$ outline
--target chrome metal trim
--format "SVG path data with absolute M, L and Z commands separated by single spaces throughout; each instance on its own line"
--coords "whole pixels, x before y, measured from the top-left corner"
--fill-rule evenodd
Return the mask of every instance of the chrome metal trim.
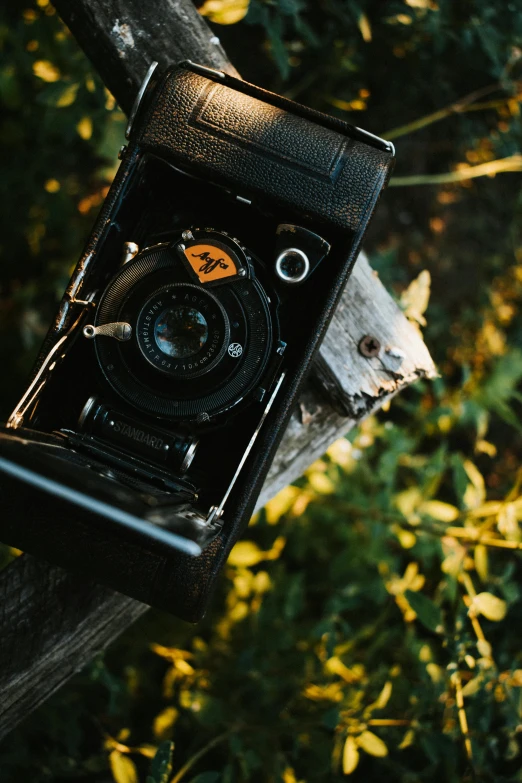
M 192 463 L 196 453 L 197 448 L 199 444 L 199 439 L 194 438 L 192 442 L 187 451 L 183 461 L 180 467 L 180 472 L 182 473 L 186 472 Z
M 92 408 L 97 402 L 97 397 L 93 395 L 88 399 L 81 412 L 78 421 L 78 427 L 83 427 L 86 419 Z
M 285 372 L 280 377 L 265 408 L 262 416 L 257 427 L 250 440 L 247 446 L 234 475 L 219 506 L 211 506 L 207 519 L 207 524 L 210 525 L 217 519 L 221 518 L 225 504 L 248 457 L 258 436 L 264 422 L 281 387 L 283 381 L 285 377 Z
M 73 295 L 68 295 L 66 292 L 66 296 L 68 296 L 69 302 L 72 304 L 78 304 L 84 306 L 91 305 L 95 305 L 94 299 L 96 295 L 97 291 L 95 290 L 90 293 L 86 299 L 82 300 L 77 298 Z
M 100 336 L 110 337 L 122 342 L 130 340 L 132 336 L 132 326 L 126 322 L 113 322 L 96 326 L 89 324 L 85 325 L 83 329 L 83 336 L 87 339 L 93 339 Z
M 193 69 L 205 76 L 208 76 L 216 78 L 224 79 L 226 75 L 224 72 L 196 63 L 190 60 L 184 61 Z
M 143 96 L 151 78 L 158 65 L 158 61 L 153 61 L 150 66 L 146 74 L 140 87 L 130 113 L 128 122 L 125 133 L 126 139 L 129 139 L 136 116 Z
M 138 517 L 116 506 L 97 499 L 81 491 L 42 475 L 4 458 L 0 458 L 0 473 L 5 473 L 15 479 L 26 483 L 76 506 L 87 510 L 102 517 L 106 517 L 121 524 L 128 529 L 153 539 L 157 542 L 175 548 L 192 556 L 197 556 L 201 554 L 202 550 L 198 544 L 169 530 L 164 530 L 153 523 Z
M 6 424 L 6 428 L 16 429 L 22 425 L 23 421 L 23 417 L 29 407 L 41 389 L 45 384 L 47 379 L 44 379 L 33 395 L 32 393 L 46 370 L 52 371 L 57 361 L 51 362 L 68 337 L 72 334 L 84 316 L 84 312 L 82 312 L 66 333 L 60 338 L 47 355 L 35 376 L 21 399 L 11 414 Z
M 119 265 L 123 266 L 134 258 L 139 252 L 140 248 L 136 243 L 131 241 L 123 242 L 123 248 L 121 264 Z
M 377 143 L 387 151 L 391 153 L 395 157 L 395 148 L 392 142 L 389 141 L 356 126 L 354 126 L 356 131 L 361 134 L 373 143 Z

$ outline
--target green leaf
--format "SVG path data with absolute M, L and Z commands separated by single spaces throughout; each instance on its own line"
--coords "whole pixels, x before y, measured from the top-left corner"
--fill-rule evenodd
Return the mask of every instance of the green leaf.
M 46 86 L 38 95 L 37 102 L 51 107 L 62 108 L 67 107 L 73 104 L 76 99 L 79 87 L 79 83 L 63 82 L 59 82 Z
M 133 761 L 126 755 L 117 750 L 113 750 L 109 757 L 109 761 L 112 773 L 115 783 L 138 783 L 138 775 L 136 767 Z
M 267 6 L 257 0 L 251 0 L 245 21 L 250 24 L 261 24 L 264 28 L 271 47 L 271 53 L 274 60 L 283 79 L 288 77 L 290 70 L 288 59 L 288 54 L 283 37 L 285 24 L 283 15 L 271 12 Z
M 458 509 L 454 506 L 445 502 L 437 500 L 429 500 L 422 503 L 418 508 L 419 513 L 427 515 L 434 519 L 442 522 L 449 523 L 453 521 L 458 517 L 459 513 Z
M 388 749 L 383 740 L 372 732 L 365 729 L 359 736 L 354 739 L 357 745 L 368 754 L 377 757 L 383 757 L 388 755 Z
M 454 454 L 452 458 L 453 474 L 453 481 L 455 492 L 460 503 L 462 503 L 469 481 L 467 474 L 464 467 L 462 457 L 458 454 Z
M 507 612 L 507 602 L 488 592 L 481 592 L 472 599 L 472 608 L 477 612 L 483 615 L 488 619 L 492 621 L 497 622 L 503 619 Z
M 232 550 L 229 557 L 228 564 L 234 566 L 247 568 L 256 565 L 266 559 L 266 553 L 262 551 L 256 543 L 244 540 L 246 541 L 239 541 Z
M 155 783 L 168 783 L 172 770 L 172 756 L 174 748 L 174 743 L 170 741 L 165 741 L 160 744 L 151 764 L 150 773 L 150 779 Z M 150 783 L 148 779 L 146 783 Z
M 346 739 L 343 750 L 342 766 L 344 775 L 350 775 L 356 768 L 359 762 L 359 754 L 356 742 L 353 736 L 348 736 Z
M 522 352 L 517 348 L 513 348 L 497 360 L 492 372 L 487 377 L 482 386 L 477 389 L 474 398 L 477 402 L 488 410 L 494 412 L 517 430 L 522 431 L 522 426 L 517 415 L 510 405 L 511 400 L 517 398 L 517 388 L 522 378 Z
M 442 617 L 440 608 L 430 599 L 421 593 L 410 590 L 405 590 L 405 596 L 413 610 L 415 611 L 419 620 L 428 630 L 435 631 L 442 625 Z
M 302 609 L 303 601 L 303 574 L 297 574 L 289 580 L 284 608 L 284 616 L 286 620 L 291 620 L 295 618 Z
M 332 731 L 336 729 L 339 724 L 340 718 L 340 711 L 338 707 L 334 707 L 330 709 L 323 713 L 321 721 L 321 725 L 328 729 Z
M 320 46 L 320 41 L 315 34 L 311 27 L 303 20 L 299 17 L 296 17 L 294 21 L 295 27 L 298 34 L 311 46 L 315 47 Z
M 246 15 L 248 10 L 249 0 L 208 0 L 200 7 L 199 12 L 204 16 L 208 17 L 210 21 L 217 24 L 226 25 L 234 24 L 242 20 Z
M 271 24 L 267 31 L 271 46 L 272 55 L 280 73 L 283 79 L 287 79 L 290 73 L 288 54 L 283 38 L 282 29 L 280 24 Z
M 280 10 L 282 14 L 290 16 L 297 16 L 301 8 L 301 3 L 296 0 L 278 0 L 279 11 Z
M 221 776 L 221 772 L 212 771 L 208 771 L 197 775 L 197 776 L 190 781 L 190 783 L 216 783 L 220 780 Z

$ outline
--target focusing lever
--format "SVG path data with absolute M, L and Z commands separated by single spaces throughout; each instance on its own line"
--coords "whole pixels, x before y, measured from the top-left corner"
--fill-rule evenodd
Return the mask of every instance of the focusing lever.
M 115 322 L 106 324 L 98 326 L 90 325 L 85 325 L 83 329 L 83 334 L 85 338 L 92 339 L 95 337 L 102 336 L 111 337 L 122 342 L 130 340 L 132 335 L 132 329 L 131 325 L 125 322 Z

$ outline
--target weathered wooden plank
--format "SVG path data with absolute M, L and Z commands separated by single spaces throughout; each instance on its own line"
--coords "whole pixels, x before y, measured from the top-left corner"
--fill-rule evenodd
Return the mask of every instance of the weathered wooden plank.
M 140 84 L 151 62 L 157 60 L 161 69 L 185 59 L 190 59 L 237 76 L 237 72 L 228 59 L 217 38 L 199 14 L 190 0 L 155 0 L 151 3 L 140 0 L 56 0 L 53 4 L 79 44 L 93 63 L 108 88 L 115 96 L 120 106 L 126 113 L 130 111 Z
M 359 259 L 317 361 L 316 377 L 308 385 L 302 397 L 300 410 L 294 415 L 259 500 L 264 502 L 293 480 L 338 437 L 349 430 L 364 415 L 379 408 L 385 400 L 418 377 L 432 377 L 436 372 L 426 347 L 372 271 L 364 257 Z M 148 607 L 87 580 L 24 554 L 0 574 L 0 737 L 4 735 L 135 620 Z M 125 110 L 132 104 L 136 89 L 151 60 L 156 59 L 163 66 L 186 58 L 234 72 L 209 28 L 199 17 L 190 0 L 157 0 L 153 7 L 139 0 L 55 0 L 55 5 Z M 364 332 L 373 336 L 382 344 L 378 357 L 363 359 L 356 348 Z
M 334 315 L 316 361 L 315 371 L 331 402 L 341 414 L 358 420 L 373 411 L 379 400 L 383 401 L 404 386 L 424 377 L 433 377 L 436 372 L 429 352 L 417 328 L 412 325 L 371 268 L 365 255 L 361 252 L 347 287 Z M 365 357 L 357 348 L 365 335 L 373 341 L 378 353 L 370 358 Z
M 11 563 L 0 575 L 0 738 L 6 734 L 92 658 L 149 607 L 91 581 L 72 574 L 28 555 L 23 555 Z

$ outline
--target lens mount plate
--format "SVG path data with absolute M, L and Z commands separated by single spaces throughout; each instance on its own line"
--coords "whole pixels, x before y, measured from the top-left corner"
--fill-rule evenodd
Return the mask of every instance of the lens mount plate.
M 171 243 L 162 243 L 142 251 L 115 275 L 100 300 L 95 319 L 96 326 L 122 320 L 132 325 L 133 339 L 123 343 L 113 340 L 94 340 L 98 362 L 106 379 L 116 393 L 135 408 L 150 415 L 171 420 L 193 421 L 206 414 L 212 417 L 238 404 L 257 384 L 267 364 L 272 349 L 274 326 L 268 299 L 257 279 L 239 279 L 209 290 L 194 283 Z M 145 349 L 145 337 L 151 338 L 151 327 L 168 308 L 168 296 L 184 292 L 190 296 L 186 303 L 203 315 L 208 326 L 207 313 L 215 314 L 220 337 L 214 354 L 195 367 L 197 357 L 202 358 L 211 336 L 186 365 L 175 368 L 166 353 L 158 350 L 159 359 L 151 361 Z M 157 318 L 148 322 L 149 328 L 145 331 L 143 319 L 155 304 Z M 210 329 L 214 319 L 210 316 Z

